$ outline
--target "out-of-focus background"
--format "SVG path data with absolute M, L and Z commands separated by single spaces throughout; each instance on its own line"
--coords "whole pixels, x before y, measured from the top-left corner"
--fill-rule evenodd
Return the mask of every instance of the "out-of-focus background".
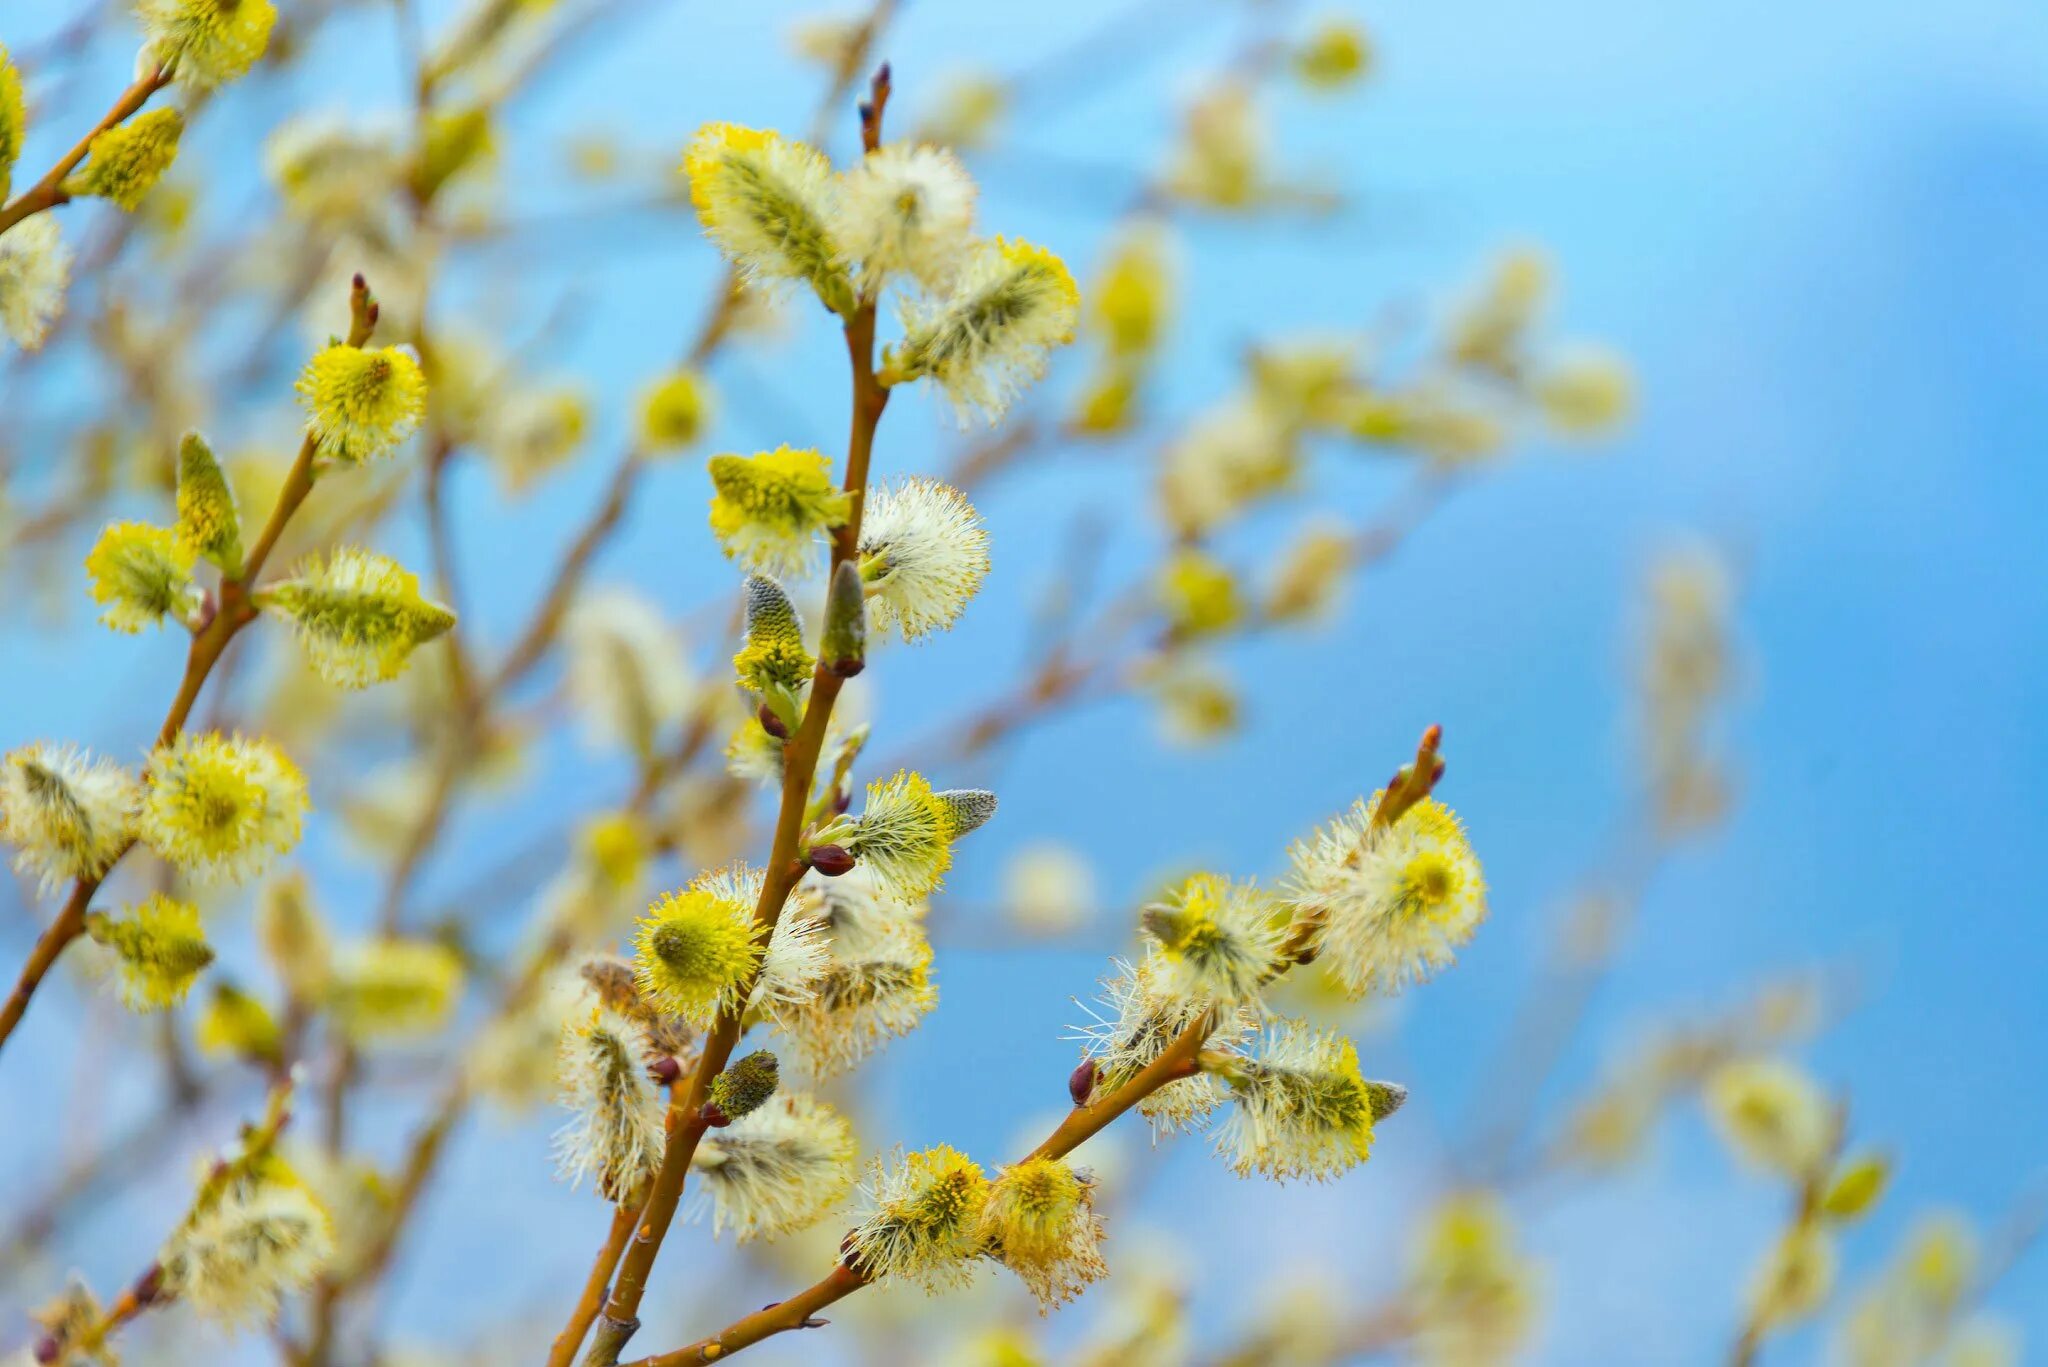
M 1930 1208 L 1963 1211 L 1994 1252 L 2048 1172 L 2043 827 L 2048 810 L 2048 465 L 2040 458 L 2048 367 L 2048 9 L 2019 0 L 1857 6 L 1561 0 L 1541 6 L 1360 4 L 1339 10 L 1371 36 L 1370 72 L 1339 93 L 1261 85 L 1273 169 L 1319 193 L 1260 213 L 1173 208 L 1180 299 L 1149 402 L 1185 420 L 1237 382 L 1248 346 L 1292 337 L 1425 331 L 1517 247 L 1540 248 L 1557 282 L 1544 335 L 1601 342 L 1633 368 L 1636 412 L 1616 436 L 1587 445 L 1534 433 L 1457 484 L 1317 629 L 1222 644 L 1241 724 L 1200 746 L 1173 743 L 1144 692 L 1063 711 L 933 779 L 998 789 L 1001 815 L 966 845 L 932 913 L 941 1006 L 847 1089 L 869 1148 L 948 1142 L 995 1162 L 1062 1110 L 1079 1010 L 1161 877 L 1196 865 L 1273 878 L 1290 842 L 1383 780 L 1429 722 L 1445 726 L 1450 800 L 1486 862 L 1493 916 L 1454 969 L 1354 1029 L 1369 1070 L 1413 1089 L 1366 1166 L 1329 1187 L 1234 1180 L 1197 1140 L 1108 1136 L 1112 1276 L 1041 1331 L 1064 1362 L 1118 1313 L 1121 1268 L 1181 1288 L 1198 1351 L 1226 1345 L 1273 1285 L 1330 1285 L 1324 1308 L 1367 1305 L 1402 1278 L 1413 1231 L 1515 1088 L 1524 1014 L 1554 991 L 1561 929 L 1584 894 L 1606 890 L 1643 798 L 1638 678 L 1656 565 L 1677 545 L 1717 556 L 1728 580 L 1733 679 L 1712 742 L 1731 782 L 1726 818 L 1662 857 L 1525 1123 L 1546 1128 L 1660 1023 L 1740 1009 L 1761 982 L 1803 974 L 1826 984 L 1823 1029 L 1788 1050 L 1848 1101 L 1856 1140 L 1894 1155 L 1896 1184 L 1843 1247 L 1841 1310 Z M 560 38 L 562 57 L 502 112 L 491 207 L 521 226 L 454 252 L 431 313 L 588 387 L 592 428 L 582 455 L 515 497 L 480 459 L 451 467 L 446 494 L 476 639 L 504 642 L 605 484 L 641 387 L 680 352 L 722 267 L 686 210 L 565 170 L 564 140 L 600 133 L 662 172 L 705 119 L 802 130 L 830 76 L 789 41 L 809 10 L 779 4 L 621 6 Z M 904 4 L 875 47 L 895 70 L 894 127 L 909 130 L 965 72 L 1017 80 L 997 137 L 963 155 L 982 186 L 981 223 L 1055 248 L 1088 286 L 1117 218 L 1170 158 L 1188 105 L 1265 34 L 1302 35 L 1328 12 L 1212 0 L 1166 4 Z M 1784 1192 L 1732 1163 L 1691 1103 L 1673 1106 L 1633 1161 L 1593 1180 L 1533 1181 L 1509 1197 L 1520 1246 L 1541 1262 L 1541 1310 L 1524 1353 L 1539 1363 L 1721 1361 L 1753 1266 L 1784 1220 Z M 1098 587 L 1147 573 L 1164 540 L 1152 493 L 1160 435 L 1048 442 L 974 491 L 992 531 L 995 571 L 958 629 L 927 646 L 879 653 L 861 684 L 880 755 L 906 755 L 1026 667 L 1047 591 L 1083 557 Z M 602 1205 L 551 1180 L 547 1115 L 467 1118 L 369 1323 L 394 1344 L 461 1345 L 528 1315 L 551 1334 L 603 1231 Z M 732 574 L 704 527 L 704 452 L 842 441 L 844 384 L 823 318 L 791 306 L 782 337 L 728 351 L 708 367 L 721 410 L 708 444 L 650 472 L 594 579 L 634 586 L 686 625 L 698 666 L 715 672 Z M 134 757 L 183 653 L 174 631 L 123 638 L 95 625 L 78 569 L 92 526 L 35 565 L 1 565 L 12 601 L 0 626 L 0 748 L 54 736 Z M 0 1210 L 26 1210 L 70 1159 L 157 1103 L 150 1041 L 74 978 L 37 1007 L 0 1066 Z M 385 7 L 364 4 L 308 23 L 294 64 L 225 93 L 186 137 L 203 224 L 270 210 L 261 141 L 291 111 L 402 115 L 406 42 Z M 555 716 L 532 738 L 517 785 L 467 802 L 418 878 L 422 905 L 465 893 L 481 872 L 629 784 L 628 766 Z M 181 1205 L 190 1155 L 229 1132 L 232 1105 L 166 1134 L 117 1196 L 85 1205 L 0 1281 L 1 1347 L 69 1267 L 108 1287 L 128 1276 Z M 62 482 L 90 408 L 137 402 L 58 353 L 0 379 L 9 504 L 30 509 Z M 111 9 L 74 51 L 72 3 L 17 0 L 0 19 L 12 51 L 58 43 L 30 90 L 71 117 L 33 128 L 24 169 L 48 162 L 126 77 L 134 31 Z M 372 782 L 380 754 L 313 769 L 317 810 L 298 861 L 338 924 L 370 922 L 385 868 L 330 814 Z M 707 1304 L 679 1290 L 732 1251 L 696 1227 L 672 1238 L 640 1344 L 651 1351 L 801 1284 L 778 1268 Z M 859 1361 L 862 1325 L 929 1314 L 1035 1321 L 1005 1286 L 940 1309 L 913 1290 L 864 1295 L 833 1326 L 754 1349 L 759 1362 Z M 195 403 L 230 446 L 288 442 L 291 357 L 319 335 L 298 323 L 254 383 Z M 977 441 L 924 394 L 890 408 L 876 459 L 885 474 L 942 470 Z M 1397 460 L 1314 451 L 1318 510 L 1367 521 L 1406 487 Z M 1984 1307 L 2036 1344 L 2048 1341 L 2048 1256 L 2034 1254 L 1991 1286 Z M 1086 337 L 1010 420 L 1054 422 L 1087 373 Z M 397 1154 L 424 1094 L 399 1087 L 359 1121 L 366 1146 Z M 529 913 L 543 874 L 461 910 L 502 945 Z M 0 944 L 17 960 L 46 914 L 25 882 L 0 893 Z M 1073 898 L 1057 934 L 1019 923 L 1020 867 Z M 1303 509 L 1260 509 L 1228 534 L 1246 556 L 1286 538 Z M 1839 1340 L 1836 1314 L 1770 1343 L 1765 1360 L 1814 1361 Z M 419 517 L 400 514 L 378 543 L 412 564 L 425 557 Z M 231 368 L 218 338 L 187 369 L 196 386 Z M 848 99 L 827 144 L 842 159 L 855 140 Z M 941 1335 L 886 1360 L 951 1360 Z M 61 210 L 78 241 L 110 208 Z M 250 966 L 246 932 L 228 930 L 223 957 Z M 207 1361 L 266 1360 L 260 1338 Z M 161 515 L 145 492 L 107 505 Z

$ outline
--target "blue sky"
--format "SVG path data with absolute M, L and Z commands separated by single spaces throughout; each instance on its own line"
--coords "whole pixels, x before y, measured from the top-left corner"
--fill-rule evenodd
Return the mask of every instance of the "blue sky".
M 1254 336 L 1360 327 L 1390 300 L 1442 298 L 1507 243 L 1541 242 L 1561 269 L 1563 331 L 1613 342 L 1637 365 L 1644 408 L 1629 436 L 1598 455 L 1534 452 L 1455 498 L 1314 640 L 1253 647 L 1232 661 L 1256 695 L 1248 731 L 1205 754 L 1162 749 L 1142 706 L 1117 702 L 1047 725 L 1003 757 L 1003 816 L 973 844 L 952 887 L 970 918 L 1009 851 L 1050 838 L 1085 851 L 1111 895 L 1134 894 L 1157 869 L 1200 859 L 1241 873 L 1276 874 L 1286 842 L 1369 787 L 1429 720 L 1450 734 L 1450 789 L 1489 864 L 1495 919 L 1455 971 L 1410 1002 L 1397 1037 L 1373 1043 L 1416 1089 L 1423 1123 L 1390 1127 L 1375 1163 L 1331 1192 L 1242 1188 L 1184 1143 L 1148 1189 L 1148 1222 L 1273 1267 L 1304 1243 L 1345 1264 L 1385 1265 L 1384 1235 L 1427 1174 L 1438 1121 L 1454 1122 L 1542 951 L 1555 905 L 1600 852 L 1626 798 L 1626 619 L 1643 566 L 1676 533 L 1708 536 L 1739 565 L 1746 677 L 1731 734 L 1743 791 L 1731 826 L 1664 868 L 1570 1068 L 1582 1079 L 1630 1027 L 1678 1005 L 1725 1002 L 1770 968 L 1847 966 L 1860 1004 L 1810 1055 L 1821 1075 L 1853 1093 L 1857 1131 L 1901 1155 L 1899 1187 L 1850 1252 L 1851 1275 L 1872 1265 L 1916 1207 L 1952 1203 L 1991 1221 L 2043 1170 L 2048 880 L 2038 850 L 2048 802 L 2048 468 L 2041 460 L 2048 318 L 2048 9 L 2019 0 L 1859 5 L 1571 1 L 1535 6 L 1449 2 L 1356 7 L 1381 48 L 1374 84 L 1342 102 L 1281 101 L 1275 113 L 1288 160 L 1351 186 L 1357 202 L 1327 223 L 1190 227 L 1186 279 L 1200 302 L 1177 340 L 1168 397 L 1191 408 Z M 1639 1173 L 1593 1200 L 1531 1208 L 1533 1241 L 1559 1260 L 1544 1359 L 1713 1361 L 1740 1281 L 1776 1219 L 1774 1194 L 1736 1174 L 1688 1117 Z M 1072 1053 L 1059 1039 L 1101 953 L 942 951 L 943 1007 L 877 1074 L 888 1139 L 996 1151 L 1055 1103 Z M 673 148 L 704 118 L 800 125 L 813 89 L 779 45 L 789 6 L 664 6 L 521 112 L 557 128 L 630 120 L 648 147 Z M 916 736 L 1019 650 L 1016 622 L 1058 557 L 1066 511 L 1090 506 L 1111 520 L 1110 569 L 1137 568 L 1159 533 L 1132 520 L 1145 469 L 1082 453 L 1003 483 L 986 500 L 998 570 L 962 631 L 878 671 L 882 741 Z M 1074 192 L 1049 165 L 1135 176 L 1171 130 L 1173 102 L 1226 47 L 1230 26 L 1189 19 L 1116 72 L 1033 108 L 1019 148 L 983 163 L 984 221 L 1092 261 L 1102 229 L 1101 195 Z M 590 312 L 560 356 L 618 402 L 664 361 L 691 320 L 713 263 L 689 230 L 672 225 L 553 248 Z M 431 1331 L 436 1279 L 513 1237 L 532 1258 L 512 1280 L 542 1290 L 582 1267 L 595 1226 L 586 1203 L 554 1192 L 492 1206 L 490 1194 L 539 1182 L 538 1131 L 476 1143 L 446 1199 L 486 1203 L 476 1225 L 422 1239 L 393 1318 Z M 174 642 L 110 640 L 81 624 L 55 644 L 11 621 L 0 638 L 9 659 L 35 661 L 0 690 L 0 745 L 52 733 L 121 746 L 172 665 Z M 889 45 L 903 105 L 965 59 L 1005 66 L 1057 48 L 1101 9 L 1096 4 L 912 3 Z M 536 501 L 505 508 L 481 476 L 456 483 L 483 632 L 517 621 L 536 539 L 552 545 L 605 476 L 595 456 Z M 605 568 L 680 608 L 715 590 L 724 571 L 701 530 L 697 471 L 663 470 Z M 729 442 L 836 441 L 843 402 L 824 337 L 720 378 L 775 400 L 734 405 Z M 546 825 L 550 803 L 596 800 L 618 777 L 571 754 L 551 754 L 547 797 L 492 816 L 509 830 Z M 929 404 L 892 408 L 879 459 L 889 471 L 930 468 L 952 440 Z M 2010 1278 L 1993 1303 L 2048 1339 L 2048 1256 Z M 373 883 L 317 835 L 309 851 L 338 906 Z M 368 71 L 294 102 L 369 108 L 389 94 Z M 1336 486 L 1362 507 L 1382 486 L 1352 472 Z M 30 1169 L 0 1137 L 5 1190 Z M 534 152 L 537 203 L 565 203 Z M 204 146 L 226 152 L 236 130 L 209 123 Z

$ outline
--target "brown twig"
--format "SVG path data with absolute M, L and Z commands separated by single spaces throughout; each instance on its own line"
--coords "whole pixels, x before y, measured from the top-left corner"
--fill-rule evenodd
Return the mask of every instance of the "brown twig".
M 64 181 L 89 152 L 94 139 L 140 110 L 155 93 L 170 82 L 171 76 L 167 68 L 155 67 L 128 87 L 95 126 L 58 160 L 42 178 L 0 209 L 0 234 L 4 234 L 25 219 L 69 200 L 70 196 L 63 188 Z
M 239 632 L 258 615 L 249 587 L 267 562 L 287 524 L 314 487 L 316 443 L 309 434 L 302 443 L 264 528 L 251 548 L 239 575 L 222 580 L 219 604 L 211 620 L 193 636 L 180 685 L 158 733 L 154 748 L 161 749 L 177 739 L 216 663 Z M 132 837 L 97 875 L 77 880 L 63 909 L 36 944 L 0 1014 L 0 1048 L 4 1046 L 48 972 L 65 949 L 83 933 L 87 910 L 100 885 L 137 842 Z M 352 285 L 349 346 L 362 346 L 376 325 L 377 308 L 362 275 Z

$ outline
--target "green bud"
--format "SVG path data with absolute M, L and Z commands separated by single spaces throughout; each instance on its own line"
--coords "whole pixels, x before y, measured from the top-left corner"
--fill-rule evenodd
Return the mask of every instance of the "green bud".
M 1408 1089 L 1400 1084 L 1382 1081 L 1366 1080 L 1365 1087 L 1374 1122 L 1383 1121 L 1400 1109 L 1408 1098 Z
M 935 795 L 949 810 L 951 827 L 949 838 L 957 838 L 977 829 L 993 816 L 997 807 L 997 798 L 991 791 L 977 789 L 944 790 Z
M 243 557 L 238 509 L 232 488 L 211 447 L 200 433 L 192 431 L 182 437 L 178 451 L 176 535 L 188 548 L 216 564 L 228 578 L 239 575 Z
M 834 572 L 828 594 L 824 629 L 820 653 L 827 667 L 842 678 L 853 678 L 864 669 L 867 628 L 865 598 L 860 572 L 851 561 L 842 561 Z
M 720 1126 L 741 1118 L 759 1108 L 775 1093 L 780 1078 L 777 1058 L 769 1050 L 759 1050 L 740 1059 L 721 1072 L 712 1082 L 706 1107 L 707 1119 L 715 1126 Z
M 1867 1214 L 1881 1196 L 1890 1179 L 1890 1162 L 1882 1154 L 1866 1154 L 1848 1160 L 1835 1174 L 1821 1200 L 1821 1210 L 1830 1218 L 1839 1221 L 1853 1221 Z

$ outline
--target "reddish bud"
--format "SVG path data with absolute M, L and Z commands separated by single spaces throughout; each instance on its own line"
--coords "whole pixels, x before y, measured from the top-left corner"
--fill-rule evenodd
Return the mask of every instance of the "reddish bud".
M 764 731 L 779 740 L 788 740 L 790 732 L 782 719 L 768 704 L 763 703 L 758 710 L 758 718 Z
M 811 847 L 808 854 L 809 864 L 822 875 L 829 877 L 838 877 L 852 870 L 856 864 L 854 856 L 841 846 L 833 844 L 824 844 Z
M 681 1075 L 681 1064 L 672 1056 L 665 1055 L 655 1059 L 649 1066 L 648 1071 L 657 1082 L 663 1085 L 670 1085 L 676 1082 Z
M 1096 1065 L 1093 1059 L 1086 1059 L 1071 1072 L 1069 1080 L 1069 1093 L 1074 1105 L 1078 1107 L 1085 1106 L 1091 1097 L 1096 1079 Z
M 733 1122 L 722 1108 L 711 1102 L 706 1102 L 700 1110 L 698 1118 L 710 1128 L 724 1128 Z
M 34 1351 L 34 1360 L 41 1364 L 51 1364 L 57 1362 L 62 1352 L 62 1346 L 54 1336 L 45 1336 L 37 1342 Z

